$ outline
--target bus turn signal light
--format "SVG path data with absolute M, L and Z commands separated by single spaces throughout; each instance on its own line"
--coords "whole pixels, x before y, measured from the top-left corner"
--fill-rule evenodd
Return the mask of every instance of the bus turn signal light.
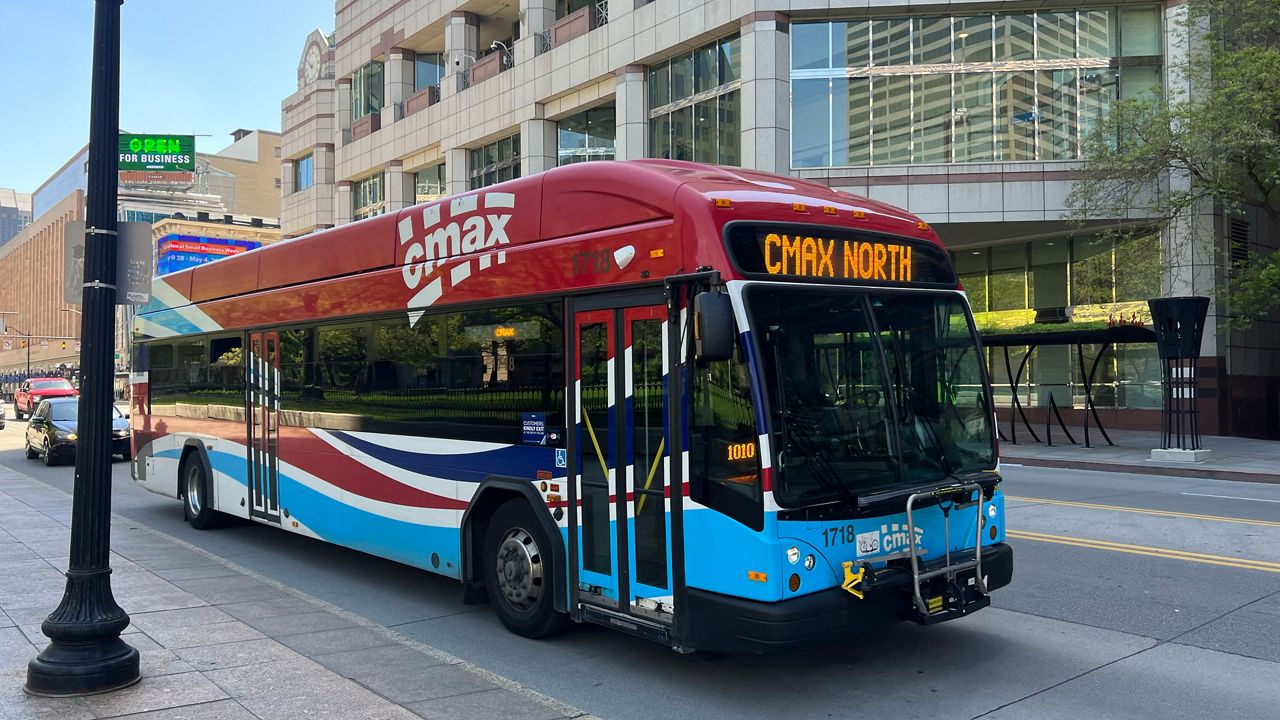
M 720 208 L 731 208 L 733 203 L 727 198 L 715 198 L 714 201 L 715 207 Z
M 749 580 L 759 582 L 767 582 L 767 574 L 763 572 L 755 571 L 748 571 L 747 575 Z
M 824 214 L 831 215 L 837 215 L 837 208 L 830 206 L 824 206 L 823 209 Z
M 793 210 L 797 212 L 807 212 L 807 205 L 803 203 L 797 203 L 792 203 Z

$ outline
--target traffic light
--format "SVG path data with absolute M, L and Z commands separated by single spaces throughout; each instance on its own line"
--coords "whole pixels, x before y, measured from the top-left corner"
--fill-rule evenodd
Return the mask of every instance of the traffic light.
M 62 341 L 61 342 L 61 350 L 66 350 L 67 348 L 67 344 L 65 340 L 64 340 Z
M 21 348 L 24 349 L 27 347 L 27 341 L 28 340 L 25 339 L 21 340 Z

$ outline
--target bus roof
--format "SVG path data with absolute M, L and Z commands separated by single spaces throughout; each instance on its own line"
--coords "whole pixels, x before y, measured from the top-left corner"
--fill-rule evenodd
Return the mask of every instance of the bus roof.
M 512 245 L 553 239 L 674 217 L 680 204 L 678 192 L 681 188 L 703 196 L 749 201 L 754 205 L 777 205 L 790 214 L 793 202 L 806 202 L 815 206 L 828 203 L 859 209 L 868 216 L 858 227 L 921 237 L 916 217 L 898 208 L 837 190 L 816 182 L 751 170 L 659 159 L 604 161 L 574 164 L 283 241 L 207 264 L 163 276 L 165 284 L 193 303 L 396 266 L 402 223 L 420 218 L 428 209 L 450 204 L 455 212 L 469 200 L 483 194 L 508 194 L 518 199 L 522 212 L 504 228 Z M 843 224 L 837 218 L 821 217 L 823 224 Z M 584 206 L 593 208 L 591 213 L 580 212 Z
M 886 277 L 871 260 L 897 256 L 895 246 L 868 247 L 868 233 L 927 244 L 935 265 L 948 265 L 943 247 L 929 227 L 905 211 L 806 180 L 741 169 L 657 159 L 580 163 L 422 204 L 285 241 L 154 279 L 152 297 L 133 319 L 137 339 L 179 336 L 404 311 L 412 327 L 428 308 L 464 303 L 491 302 L 650 283 L 702 267 L 718 269 L 726 280 L 760 274 L 729 256 L 721 230 L 740 220 L 742 230 L 774 243 L 790 232 L 795 253 L 803 232 L 806 252 L 795 256 L 790 270 L 806 275 L 840 266 L 846 278 Z M 865 241 L 837 242 L 818 227 Z

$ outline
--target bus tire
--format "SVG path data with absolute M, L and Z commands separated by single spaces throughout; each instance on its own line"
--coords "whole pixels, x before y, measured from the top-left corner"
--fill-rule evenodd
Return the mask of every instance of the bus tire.
M 542 638 L 560 631 L 567 625 L 568 616 L 555 610 L 552 583 L 555 576 L 550 541 L 532 515 L 525 499 L 512 499 L 498 507 L 488 521 L 485 537 L 482 563 L 484 583 L 490 602 L 503 625 L 513 633 L 530 638 Z
M 184 519 L 194 528 L 198 530 L 210 529 L 218 525 L 218 513 L 210 506 L 210 485 L 208 476 L 200 459 L 195 453 L 189 453 L 181 469 L 182 494 L 184 509 Z

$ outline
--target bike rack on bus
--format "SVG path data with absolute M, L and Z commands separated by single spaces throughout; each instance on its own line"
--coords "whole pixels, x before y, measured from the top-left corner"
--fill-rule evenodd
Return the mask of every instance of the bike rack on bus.
M 957 574 L 971 568 L 976 568 L 976 586 L 983 595 L 989 595 L 982 569 L 981 548 L 981 537 L 983 522 L 983 498 L 981 486 L 975 482 L 948 486 L 923 493 L 912 493 L 907 500 L 906 515 L 908 538 L 908 550 L 912 573 L 914 601 L 917 610 L 926 616 L 931 614 L 921 594 L 921 582 L 945 574 L 949 583 L 954 583 Z M 942 498 L 972 491 L 978 492 L 975 502 L 976 513 L 974 559 L 951 565 L 949 522 L 950 511 L 954 505 L 949 506 L 938 500 L 944 516 L 944 537 L 945 563 L 943 567 L 924 572 L 920 572 L 920 561 L 916 546 L 916 535 L 913 517 L 913 507 L 918 498 Z

